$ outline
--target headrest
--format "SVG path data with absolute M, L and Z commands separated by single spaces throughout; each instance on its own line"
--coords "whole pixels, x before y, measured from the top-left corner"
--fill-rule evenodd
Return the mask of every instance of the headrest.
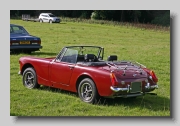
M 107 60 L 110 61 L 117 61 L 117 55 L 110 55 Z
M 87 61 L 95 61 L 97 59 L 95 55 L 93 54 L 85 54 L 84 59 Z

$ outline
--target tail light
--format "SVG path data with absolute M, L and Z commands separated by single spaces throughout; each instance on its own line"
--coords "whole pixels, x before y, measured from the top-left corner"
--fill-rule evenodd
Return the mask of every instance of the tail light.
M 154 82 L 158 82 L 158 79 L 155 74 L 154 71 L 150 71 L 150 75 L 151 75 Z
M 118 86 L 118 83 L 114 74 L 115 73 L 110 73 L 110 75 L 112 86 Z
M 40 45 L 41 44 L 41 40 L 37 40 L 35 41 L 31 41 L 31 44 L 39 44 Z
M 41 40 L 40 41 L 39 39 L 38 44 L 41 44 Z
M 146 68 L 143 69 L 151 76 L 153 81 L 156 82 L 158 82 L 158 79 L 155 74 L 154 71 L 150 70 Z
M 19 45 L 19 41 L 15 40 L 11 40 L 10 43 L 10 45 Z

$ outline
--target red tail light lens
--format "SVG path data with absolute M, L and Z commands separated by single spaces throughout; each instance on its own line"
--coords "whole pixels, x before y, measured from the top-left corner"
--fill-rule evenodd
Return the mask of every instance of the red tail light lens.
M 39 39 L 38 44 L 41 44 L 41 40 L 40 41 Z
M 155 74 L 154 71 L 150 71 L 150 75 L 151 75 L 154 82 L 158 82 L 158 79 Z
M 41 40 L 37 40 L 35 41 L 31 41 L 31 44 L 39 44 L 40 45 L 41 44 Z
M 146 68 L 143 69 L 146 71 L 151 77 L 152 75 L 152 79 L 154 82 L 158 82 L 158 79 L 155 74 L 154 71 L 150 70 Z
M 19 41 L 17 40 L 10 40 L 10 45 L 19 45 Z
M 110 75 L 112 86 L 117 86 L 118 84 L 118 83 L 114 74 L 112 73 L 110 73 Z

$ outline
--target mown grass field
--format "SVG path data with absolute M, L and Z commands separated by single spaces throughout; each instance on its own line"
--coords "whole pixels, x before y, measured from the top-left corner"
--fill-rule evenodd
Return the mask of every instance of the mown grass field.
M 79 22 L 63 22 L 59 24 L 54 24 L 34 22 L 29 22 L 18 20 L 10 20 L 10 23 L 21 25 L 25 27 L 28 32 L 41 38 L 43 49 L 40 50 L 31 54 L 11 54 L 10 57 L 10 115 L 13 116 L 170 116 L 171 111 L 170 108 L 170 31 L 156 30 L 151 30 L 122 25 L 118 26 L 102 24 L 94 24 Z M 30 55 L 40 57 L 55 57 L 63 47 L 70 45 L 90 45 L 103 46 L 105 49 L 105 59 L 111 54 L 115 54 L 118 56 L 118 60 L 131 60 L 136 61 L 154 70 L 159 80 L 159 88 L 153 92 L 158 94 L 157 96 L 151 95 L 147 95 L 133 99 L 124 99 L 120 98 L 116 99 L 104 99 L 97 105 L 88 104 L 81 101 L 77 94 L 65 91 L 44 87 L 37 89 L 30 90 L 25 88 L 22 83 L 22 76 L 18 75 L 19 68 L 18 59 L 23 56 Z

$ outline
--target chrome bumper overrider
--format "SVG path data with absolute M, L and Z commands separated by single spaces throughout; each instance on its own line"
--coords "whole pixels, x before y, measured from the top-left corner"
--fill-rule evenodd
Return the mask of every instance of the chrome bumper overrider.
M 20 76 L 21 72 L 21 71 L 19 71 L 18 73 Z
M 158 85 L 150 85 L 150 83 L 147 83 L 147 86 L 146 84 L 145 89 L 158 89 Z
M 129 84 L 126 88 L 124 88 L 112 87 L 111 85 L 110 89 L 114 92 L 125 91 L 130 92 L 132 89 Z M 158 89 L 158 85 L 150 85 L 150 83 L 147 83 L 145 87 L 145 89 Z

